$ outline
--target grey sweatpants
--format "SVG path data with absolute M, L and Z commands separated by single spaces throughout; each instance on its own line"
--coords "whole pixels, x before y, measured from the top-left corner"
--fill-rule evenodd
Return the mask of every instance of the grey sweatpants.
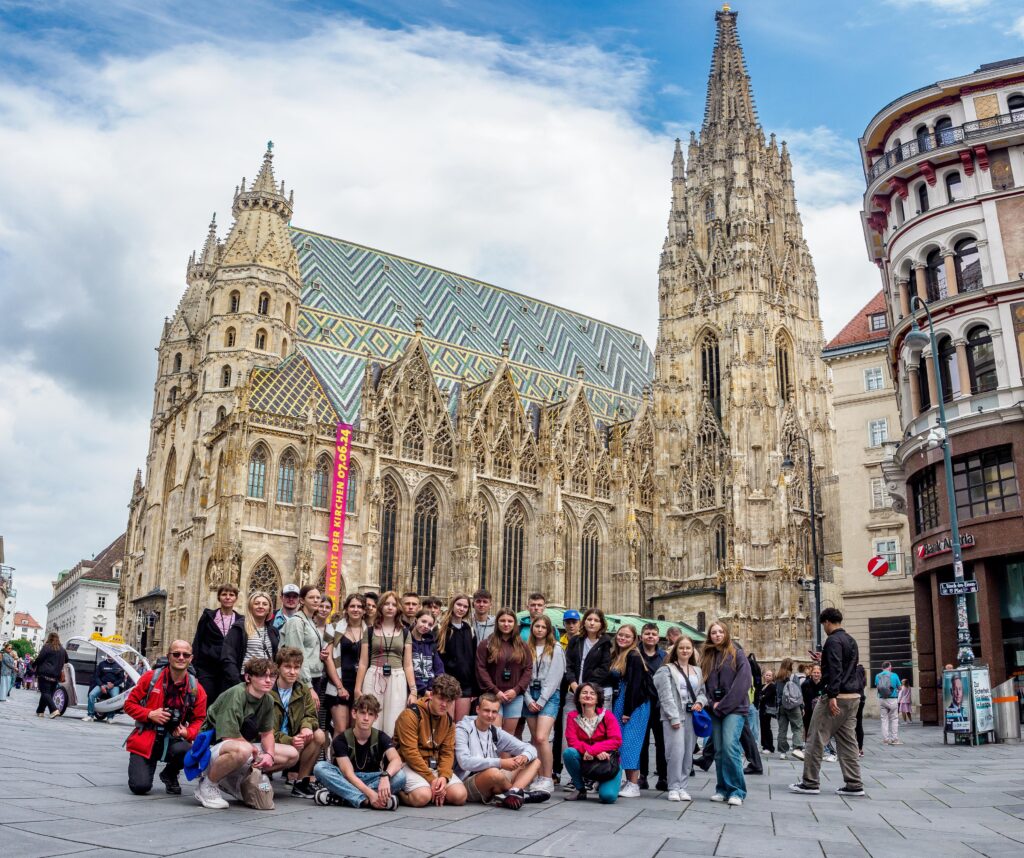
M 778 716 L 778 730 L 779 734 L 777 747 L 780 752 L 785 753 L 791 749 L 786 737 L 787 727 L 792 732 L 793 748 L 802 749 L 804 745 L 802 707 L 790 710 L 783 709 L 780 705 Z
M 689 773 L 693 765 L 693 750 L 695 738 L 691 716 L 688 712 L 683 718 L 678 729 L 674 729 L 668 719 L 662 719 L 667 767 L 667 784 L 669 790 L 687 791 Z

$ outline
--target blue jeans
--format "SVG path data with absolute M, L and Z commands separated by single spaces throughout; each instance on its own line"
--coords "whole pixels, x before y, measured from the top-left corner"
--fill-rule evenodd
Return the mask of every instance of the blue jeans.
M 322 761 L 316 764 L 313 772 L 317 780 L 333 794 L 339 797 L 348 805 L 352 807 L 359 807 L 367 798 L 360 790 L 347 779 L 333 763 Z M 381 772 L 354 772 L 355 776 L 364 784 L 371 789 L 377 789 L 381 776 Z M 400 771 L 391 778 L 391 789 L 393 794 L 397 795 L 404 787 L 405 775 Z
M 90 717 L 96 717 L 95 706 L 98 699 L 103 692 L 101 686 L 96 686 L 88 693 L 87 712 Z M 115 686 L 110 689 L 108 697 L 114 697 L 120 693 L 120 688 Z
M 728 798 L 734 795 L 742 799 L 746 796 L 745 779 L 743 773 L 743 757 L 740 740 L 746 716 L 738 713 L 731 713 L 722 718 L 712 713 L 712 737 L 714 742 L 716 774 L 716 792 Z
M 581 773 L 582 756 L 576 749 L 568 748 L 563 753 L 564 766 L 577 790 L 581 791 L 585 789 L 585 785 Z M 598 784 L 598 793 L 600 801 L 607 804 L 614 803 L 618 796 L 622 771 L 621 767 L 617 774 L 612 778 Z
M 746 722 L 749 726 L 754 737 L 758 747 L 761 747 L 760 743 L 761 739 L 760 720 L 759 710 L 751 704 L 748 709 L 746 717 Z

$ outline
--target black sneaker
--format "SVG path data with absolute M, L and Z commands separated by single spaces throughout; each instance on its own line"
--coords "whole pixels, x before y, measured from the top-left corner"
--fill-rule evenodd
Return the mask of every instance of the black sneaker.
M 160 780 L 165 786 L 167 794 L 172 795 L 181 795 L 182 791 L 177 776 L 169 776 L 166 772 L 162 772 L 159 776 Z
M 845 786 L 840 787 L 835 790 L 836 795 L 847 796 L 862 797 L 866 795 L 864 788 L 855 788 L 844 785 Z
M 659 791 L 663 792 L 668 790 L 667 780 L 663 779 L 659 779 L 656 784 L 655 789 Z M 691 771 L 691 776 L 693 774 Z
M 649 788 L 648 778 L 644 775 L 640 775 L 638 782 L 638 786 L 640 790 L 648 790 Z
M 345 806 L 341 798 L 335 795 L 325 788 L 321 788 L 314 791 L 313 800 L 316 805 L 321 806 Z
M 507 791 L 500 803 L 500 806 L 509 809 L 518 811 L 524 805 L 525 796 L 522 791 L 516 788 L 512 788 Z
M 801 782 L 801 783 L 790 784 L 788 788 L 790 792 L 798 794 L 816 795 L 820 794 L 820 788 L 806 785 Z
M 308 780 L 299 780 L 294 783 L 290 794 L 294 797 L 306 799 L 315 799 L 316 790 Z
M 546 801 L 551 797 L 549 793 L 543 790 L 539 790 L 527 789 L 524 794 L 524 803 L 542 803 Z

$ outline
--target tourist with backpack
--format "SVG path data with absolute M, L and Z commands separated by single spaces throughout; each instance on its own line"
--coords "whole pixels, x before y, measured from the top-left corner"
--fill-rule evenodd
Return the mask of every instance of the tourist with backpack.
M 199 732 L 206 716 L 207 699 L 205 691 L 189 668 L 192 657 L 192 647 L 187 641 L 175 640 L 169 645 L 166 664 L 158 664 L 142 675 L 125 700 L 124 712 L 136 721 L 136 726 L 125 742 L 129 754 L 128 783 L 130 791 L 136 795 L 145 795 L 151 790 L 157 765 L 165 764 L 159 778 L 170 795 L 180 795 L 179 774 L 184 765 L 185 756 Z
M 405 777 L 402 771 L 403 764 L 390 736 L 372 726 L 381 709 L 380 702 L 371 693 L 357 696 L 351 707 L 351 726 L 338 733 L 333 740 L 330 756 L 332 761 L 323 761 L 316 764 L 314 774 L 318 782 L 323 785 L 314 795 L 315 804 L 323 806 L 332 805 L 394 811 L 398 805 L 398 793 L 404 788 Z
M 430 608 L 421 608 L 416 614 L 410 630 L 412 641 L 412 660 L 417 696 L 423 696 L 431 690 L 435 677 L 445 672 L 444 664 L 436 649 L 436 642 L 434 632 L 436 621 Z
M 803 717 L 803 695 L 795 673 L 792 659 L 784 658 L 775 676 L 775 684 L 778 707 L 778 738 L 777 745 L 780 759 L 786 759 L 790 746 L 787 736 L 787 731 L 792 733 L 792 757 L 802 760 L 804 756 L 803 747 L 804 742 Z
M 901 682 L 897 674 L 892 671 L 891 662 L 886 661 L 882 665 L 882 669 L 876 676 L 874 684 L 878 698 L 881 722 L 883 744 L 890 745 L 899 745 L 904 744 L 898 739 L 899 722 L 898 701 Z

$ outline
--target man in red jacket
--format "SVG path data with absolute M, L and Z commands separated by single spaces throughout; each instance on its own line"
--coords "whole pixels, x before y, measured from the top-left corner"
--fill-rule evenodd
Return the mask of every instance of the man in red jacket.
M 137 722 L 136 728 L 128 737 L 126 746 L 130 754 L 128 778 L 131 792 L 137 795 L 147 794 L 151 789 L 157 764 L 163 761 L 165 765 L 160 777 L 168 794 L 181 795 L 178 775 L 183 768 L 185 756 L 199 732 L 206 717 L 207 698 L 204 689 L 188 671 L 192 656 L 192 647 L 187 641 L 176 640 L 171 643 L 167 655 L 169 665 L 145 672 L 127 696 L 124 711 Z

